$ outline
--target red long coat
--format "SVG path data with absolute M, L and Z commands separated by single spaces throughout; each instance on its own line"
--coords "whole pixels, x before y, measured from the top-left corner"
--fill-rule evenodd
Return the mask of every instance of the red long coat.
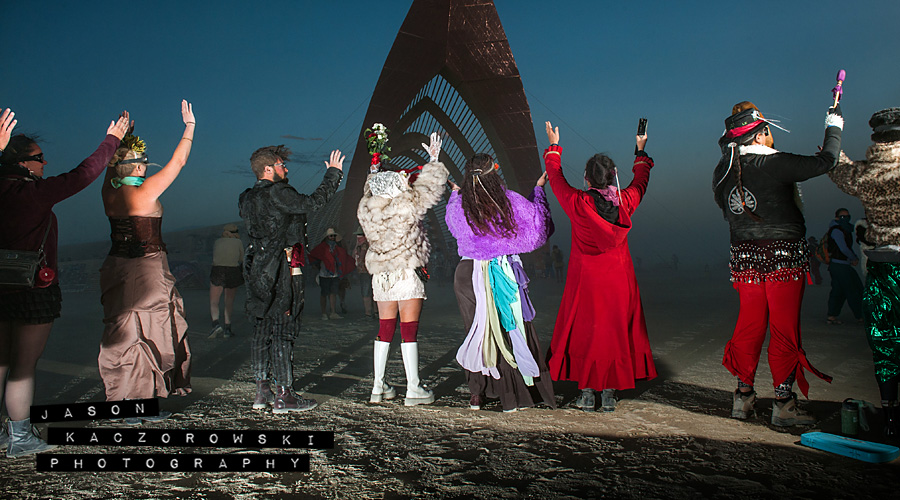
M 552 145 L 544 154 L 550 185 L 572 224 L 572 241 L 566 283 L 548 354 L 551 377 L 555 380 L 577 381 L 580 389 L 634 389 L 636 379 L 652 379 L 657 373 L 653 360 L 637 282 L 626 235 L 631 228 L 631 216 L 639 204 L 646 189 L 652 164 L 647 157 L 636 157 L 633 169 L 634 178 L 631 184 L 620 193 L 618 224 L 611 224 L 598 215 L 592 196 L 568 184 L 561 171 L 561 147 Z

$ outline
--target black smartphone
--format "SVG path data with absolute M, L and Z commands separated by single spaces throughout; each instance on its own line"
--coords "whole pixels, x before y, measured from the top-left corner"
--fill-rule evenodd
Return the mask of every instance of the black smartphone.
M 637 130 L 637 136 L 641 136 L 646 134 L 647 118 L 640 118 Z
M 640 118 L 637 130 L 637 136 L 642 136 L 646 134 L 647 118 Z M 639 151 L 638 146 L 635 144 L 635 156 Z

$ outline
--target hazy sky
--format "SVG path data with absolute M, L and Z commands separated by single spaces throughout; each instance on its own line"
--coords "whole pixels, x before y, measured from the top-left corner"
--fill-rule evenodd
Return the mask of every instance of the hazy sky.
M 380 70 L 412 1 L 379 2 L 245 1 L 187 2 L 7 2 L 3 8 L 3 77 L 0 81 L 0 106 L 16 110 L 20 132 L 40 134 L 47 161 L 46 176 L 69 170 L 97 147 L 110 120 L 128 108 L 148 146 L 151 161 L 166 164 L 182 132 L 179 103 L 183 97 L 194 103 L 197 125 L 193 150 L 186 169 L 164 196 L 166 231 L 237 220 L 237 195 L 253 182 L 248 157 L 259 146 L 288 143 L 298 154 L 290 173 L 292 184 L 308 192 L 320 179 L 328 151 L 343 148 L 349 157 Z M 548 119 L 559 125 L 569 179 L 580 186 L 584 161 L 595 152 L 608 152 L 628 172 L 637 117 L 649 117 L 647 150 L 656 160 L 647 197 L 634 218 L 631 248 L 647 265 L 679 252 L 682 262 L 727 260 L 727 226 L 711 197 L 711 173 L 720 155 L 716 143 L 733 103 L 753 100 L 767 116 L 783 119 L 791 134 L 775 131 L 776 149 L 812 155 L 823 138 L 823 121 L 837 69 L 846 68 L 844 149 L 852 158 L 862 158 L 869 141 L 868 117 L 881 108 L 900 105 L 900 38 L 897 34 L 900 2 L 689 2 L 642 2 L 497 0 L 496 6 L 513 51 L 530 104 L 540 149 L 547 145 L 542 123 Z M 100 180 L 57 207 L 62 244 L 106 239 L 109 231 L 100 200 Z M 836 190 L 825 176 L 802 184 L 809 233 L 820 237 L 837 206 L 848 206 L 856 219 L 862 213 L 859 203 Z M 559 209 L 554 215 L 559 231 L 553 242 L 568 247 L 568 225 Z

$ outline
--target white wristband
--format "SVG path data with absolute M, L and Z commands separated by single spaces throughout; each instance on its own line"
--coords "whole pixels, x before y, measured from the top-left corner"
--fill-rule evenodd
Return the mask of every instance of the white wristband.
M 827 128 L 831 126 L 834 126 L 842 130 L 844 123 L 843 117 L 839 115 L 829 113 L 826 115 L 825 126 Z

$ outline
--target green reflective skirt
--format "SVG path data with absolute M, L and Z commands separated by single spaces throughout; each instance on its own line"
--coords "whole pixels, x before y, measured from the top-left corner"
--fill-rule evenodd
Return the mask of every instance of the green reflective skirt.
M 869 344 L 873 352 L 876 377 L 879 383 L 885 383 L 900 377 L 900 263 L 871 262 L 867 262 L 867 274 L 863 305 Z

